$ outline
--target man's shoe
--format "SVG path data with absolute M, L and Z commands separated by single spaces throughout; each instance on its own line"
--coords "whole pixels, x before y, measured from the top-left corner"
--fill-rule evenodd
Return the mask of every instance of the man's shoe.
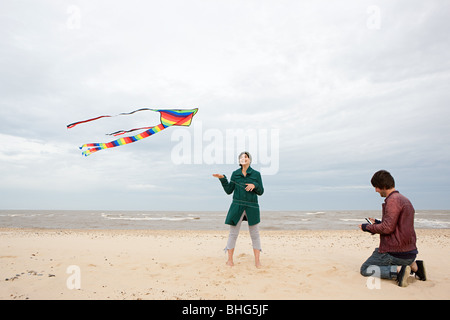
M 399 286 L 402 287 L 407 287 L 408 285 L 407 279 L 409 275 L 411 270 L 410 266 L 402 266 L 400 271 L 398 272 L 397 277 L 397 281 Z
M 418 269 L 415 273 L 415 277 L 422 281 L 426 281 L 427 280 L 426 275 L 426 270 L 424 264 L 425 263 L 421 260 L 417 260 L 416 262 Z

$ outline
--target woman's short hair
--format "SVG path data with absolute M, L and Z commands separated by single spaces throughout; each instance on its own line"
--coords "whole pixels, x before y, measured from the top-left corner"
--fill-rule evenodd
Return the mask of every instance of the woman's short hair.
M 252 162 L 252 158 L 249 152 L 245 151 L 244 151 L 240 153 L 238 157 L 238 161 L 241 157 L 241 156 L 245 154 L 250 159 L 250 163 Z M 240 163 L 239 161 L 239 165 L 242 166 Z

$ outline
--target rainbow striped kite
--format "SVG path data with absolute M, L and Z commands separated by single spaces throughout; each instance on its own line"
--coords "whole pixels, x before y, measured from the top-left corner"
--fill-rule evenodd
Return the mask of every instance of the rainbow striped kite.
M 190 126 L 193 116 L 197 113 L 198 109 L 185 109 L 181 110 L 169 109 L 166 110 L 142 108 L 129 113 L 121 113 L 116 116 L 129 115 L 142 111 L 151 111 L 160 112 L 160 119 L 161 123 L 155 126 L 131 129 L 126 131 L 122 130 L 109 134 L 108 135 L 116 136 L 139 130 L 147 130 L 137 135 L 122 138 L 106 143 L 93 143 L 85 144 L 79 149 L 89 148 L 81 153 L 85 156 L 89 156 L 91 154 L 104 149 L 112 148 L 132 143 L 141 140 L 161 131 L 171 126 Z M 116 117 L 109 115 L 101 116 L 87 120 L 77 122 L 67 125 L 68 130 L 80 124 L 85 123 L 107 117 Z

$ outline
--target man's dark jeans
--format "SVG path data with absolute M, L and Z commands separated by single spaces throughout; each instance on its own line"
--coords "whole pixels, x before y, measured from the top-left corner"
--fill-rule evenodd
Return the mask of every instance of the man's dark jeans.
M 360 271 L 361 275 L 369 277 L 370 276 L 374 276 L 379 277 L 383 279 L 397 279 L 397 266 L 410 265 L 414 262 L 415 259 L 405 259 L 397 258 L 393 256 L 388 253 L 379 253 L 377 247 L 370 257 L 365 261 L 361 267 Z

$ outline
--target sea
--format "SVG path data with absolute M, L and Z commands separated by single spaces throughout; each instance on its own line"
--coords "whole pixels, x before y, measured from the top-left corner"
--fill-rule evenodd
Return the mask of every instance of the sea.
M 55 229 L 112 229 L 141 230 L 145 229 L 152 230 L 229 230 L 224 223 L 227 211 L 102 211 L 44 210 L 0 210 L 0 228 L 32 228 Z M 361 223 L 365 223 L 365 217 L 381 218 L 381 210 L 348 210 L 330 211 L 262 211 L 260 229 L 265 230 L 356 230 Z M 450 210 L 417 210 L 415 216 L 415 228 L 440 229 L 450 229 Z

